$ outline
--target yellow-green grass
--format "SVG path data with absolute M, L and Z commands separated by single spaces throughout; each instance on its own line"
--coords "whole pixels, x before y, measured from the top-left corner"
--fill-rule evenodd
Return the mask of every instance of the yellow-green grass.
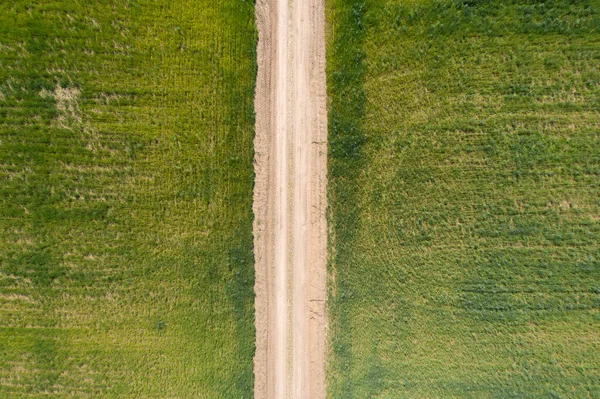
M 330 283 L 330 354 L 327 379 L 330 398 L 600 398 L 600 45 L 600 2 L 592 1 L 328 0 L 328 74 L 330 153 L 329 163 Z
M 14 0 L 0 2 L 0 398 L 239 398 L 252 396 L 252 356 L 254 351 L 252 234 L 251 230 L 253 105 L 256 39 L 253 2 L 246 0 L 110 0 L 90 1 L 53 0 L 35 1 Z

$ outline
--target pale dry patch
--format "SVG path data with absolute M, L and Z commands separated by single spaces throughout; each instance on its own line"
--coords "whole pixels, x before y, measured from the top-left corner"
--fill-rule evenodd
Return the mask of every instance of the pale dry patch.
M 32 283 L 31 279 L 18 276 L 12 274 L 8 274 L 1 271 L 0 272 L 0 281 L 7 280 L 19 285 L 23 285 L 28 286 L 32 284 Z
M 99 30 L 101 30 L 101 26 L 97 21 L 96 19 L 92 18 L 88 18 L 88 20 L 93 27 Z
M 29 296 L 24 295 L 20 294 L 8 293 L 0 293 L 0 301 L 15 302 L 23 302 L 33 304 L 38 303 L 34 299 Z
M 0 42 L 0 51 L 7 52 L 12 52 L 16 50 L 14 48 L 4 44 Z
M 109 105 L 112 103 L 117 102 L 125 97 L 126 96 L 112 93 L 111 94 L 105 93 L 101 93 L 100 95 L 94 98 L 94 101 L 100 104 L 105 105 Z
M 80 93 L 79 89 L 75 88 L 64 88 L 59 85 L 57 85 L 53 91 L 50 91 L 43 89 L 38 93 L 41 98 L 53 98 L 55 101 L 56 107 L 59 113 L 55 121 L 57 126 L 64 129 L 72 130 L 81 125 L 82 121 L 78 104 L 78 100 Z
M 58 115 L 54 121 L 54 125 L 59 128 L 77 132 L 82 134 L 82 138 L 86 143 L 86 149 L 95 152 L 100 149 L 107 149 L 101 145 L 96 129 L 89 123 L 84 120 L 79 105 L 79 99 L 82 91 L 75 87 L 62 87 L 57 84 L 52 92 L 43 88 L 38 94 L 41 98 L 51 98 L 55 100 L 55 105 L 58 112 Z
M 0 386 L 12 387 L 16 387 L 20 386 L 25 376 L 29 376 L 31 372 L 27 366 L 26 362 L 8 362 L 4 375 L 0 379 Z

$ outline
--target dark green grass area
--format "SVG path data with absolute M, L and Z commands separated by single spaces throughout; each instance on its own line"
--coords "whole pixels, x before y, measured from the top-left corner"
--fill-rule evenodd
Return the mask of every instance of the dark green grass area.
M 600 3 L 596 1 L 400 1 L 328 0 L 328 72 L 330 156 L 329 160 L 330 286 L 330 354 L 328 370 L 329 398 L 600 398 L 600 134 Z
M 0 1 L 0 398 L 128 398 L 244 398 L 252 396 L 252 358 L 254 350 L 253 305 L 252 215 L 253 101 L 256 38 L 253 2 L 241 0 L 213 1 L 120 0 L 83 2 L 71 1 L 18 1 Z

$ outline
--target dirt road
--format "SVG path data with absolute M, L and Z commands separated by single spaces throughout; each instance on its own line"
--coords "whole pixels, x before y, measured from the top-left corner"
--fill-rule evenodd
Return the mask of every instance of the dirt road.
M 257 85 L 255 102 L 256 112 L 255 164 L 256 180 L 254 199 L 255 222 L 256 314 L 255 398 L 324 398 L 326 226 L 326 125 L 324 19 L 323 0 L 258 0 L 256 4 L 257 21 L 259 32 Z

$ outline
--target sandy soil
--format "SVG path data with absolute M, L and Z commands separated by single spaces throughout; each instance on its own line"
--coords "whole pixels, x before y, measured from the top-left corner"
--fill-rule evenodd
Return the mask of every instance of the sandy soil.
M 259 32 L 257 85 L 255 101 L 256 113 L 255 163 L 256 179 L 254 198 L 254 220 L 256 280 L 256 351 L 254 365 L 256 398 L 324 398 L 324 391 L 326 230 L 326 124 L 324 18 L 323 0 L 257 0 L 256 13 Z

